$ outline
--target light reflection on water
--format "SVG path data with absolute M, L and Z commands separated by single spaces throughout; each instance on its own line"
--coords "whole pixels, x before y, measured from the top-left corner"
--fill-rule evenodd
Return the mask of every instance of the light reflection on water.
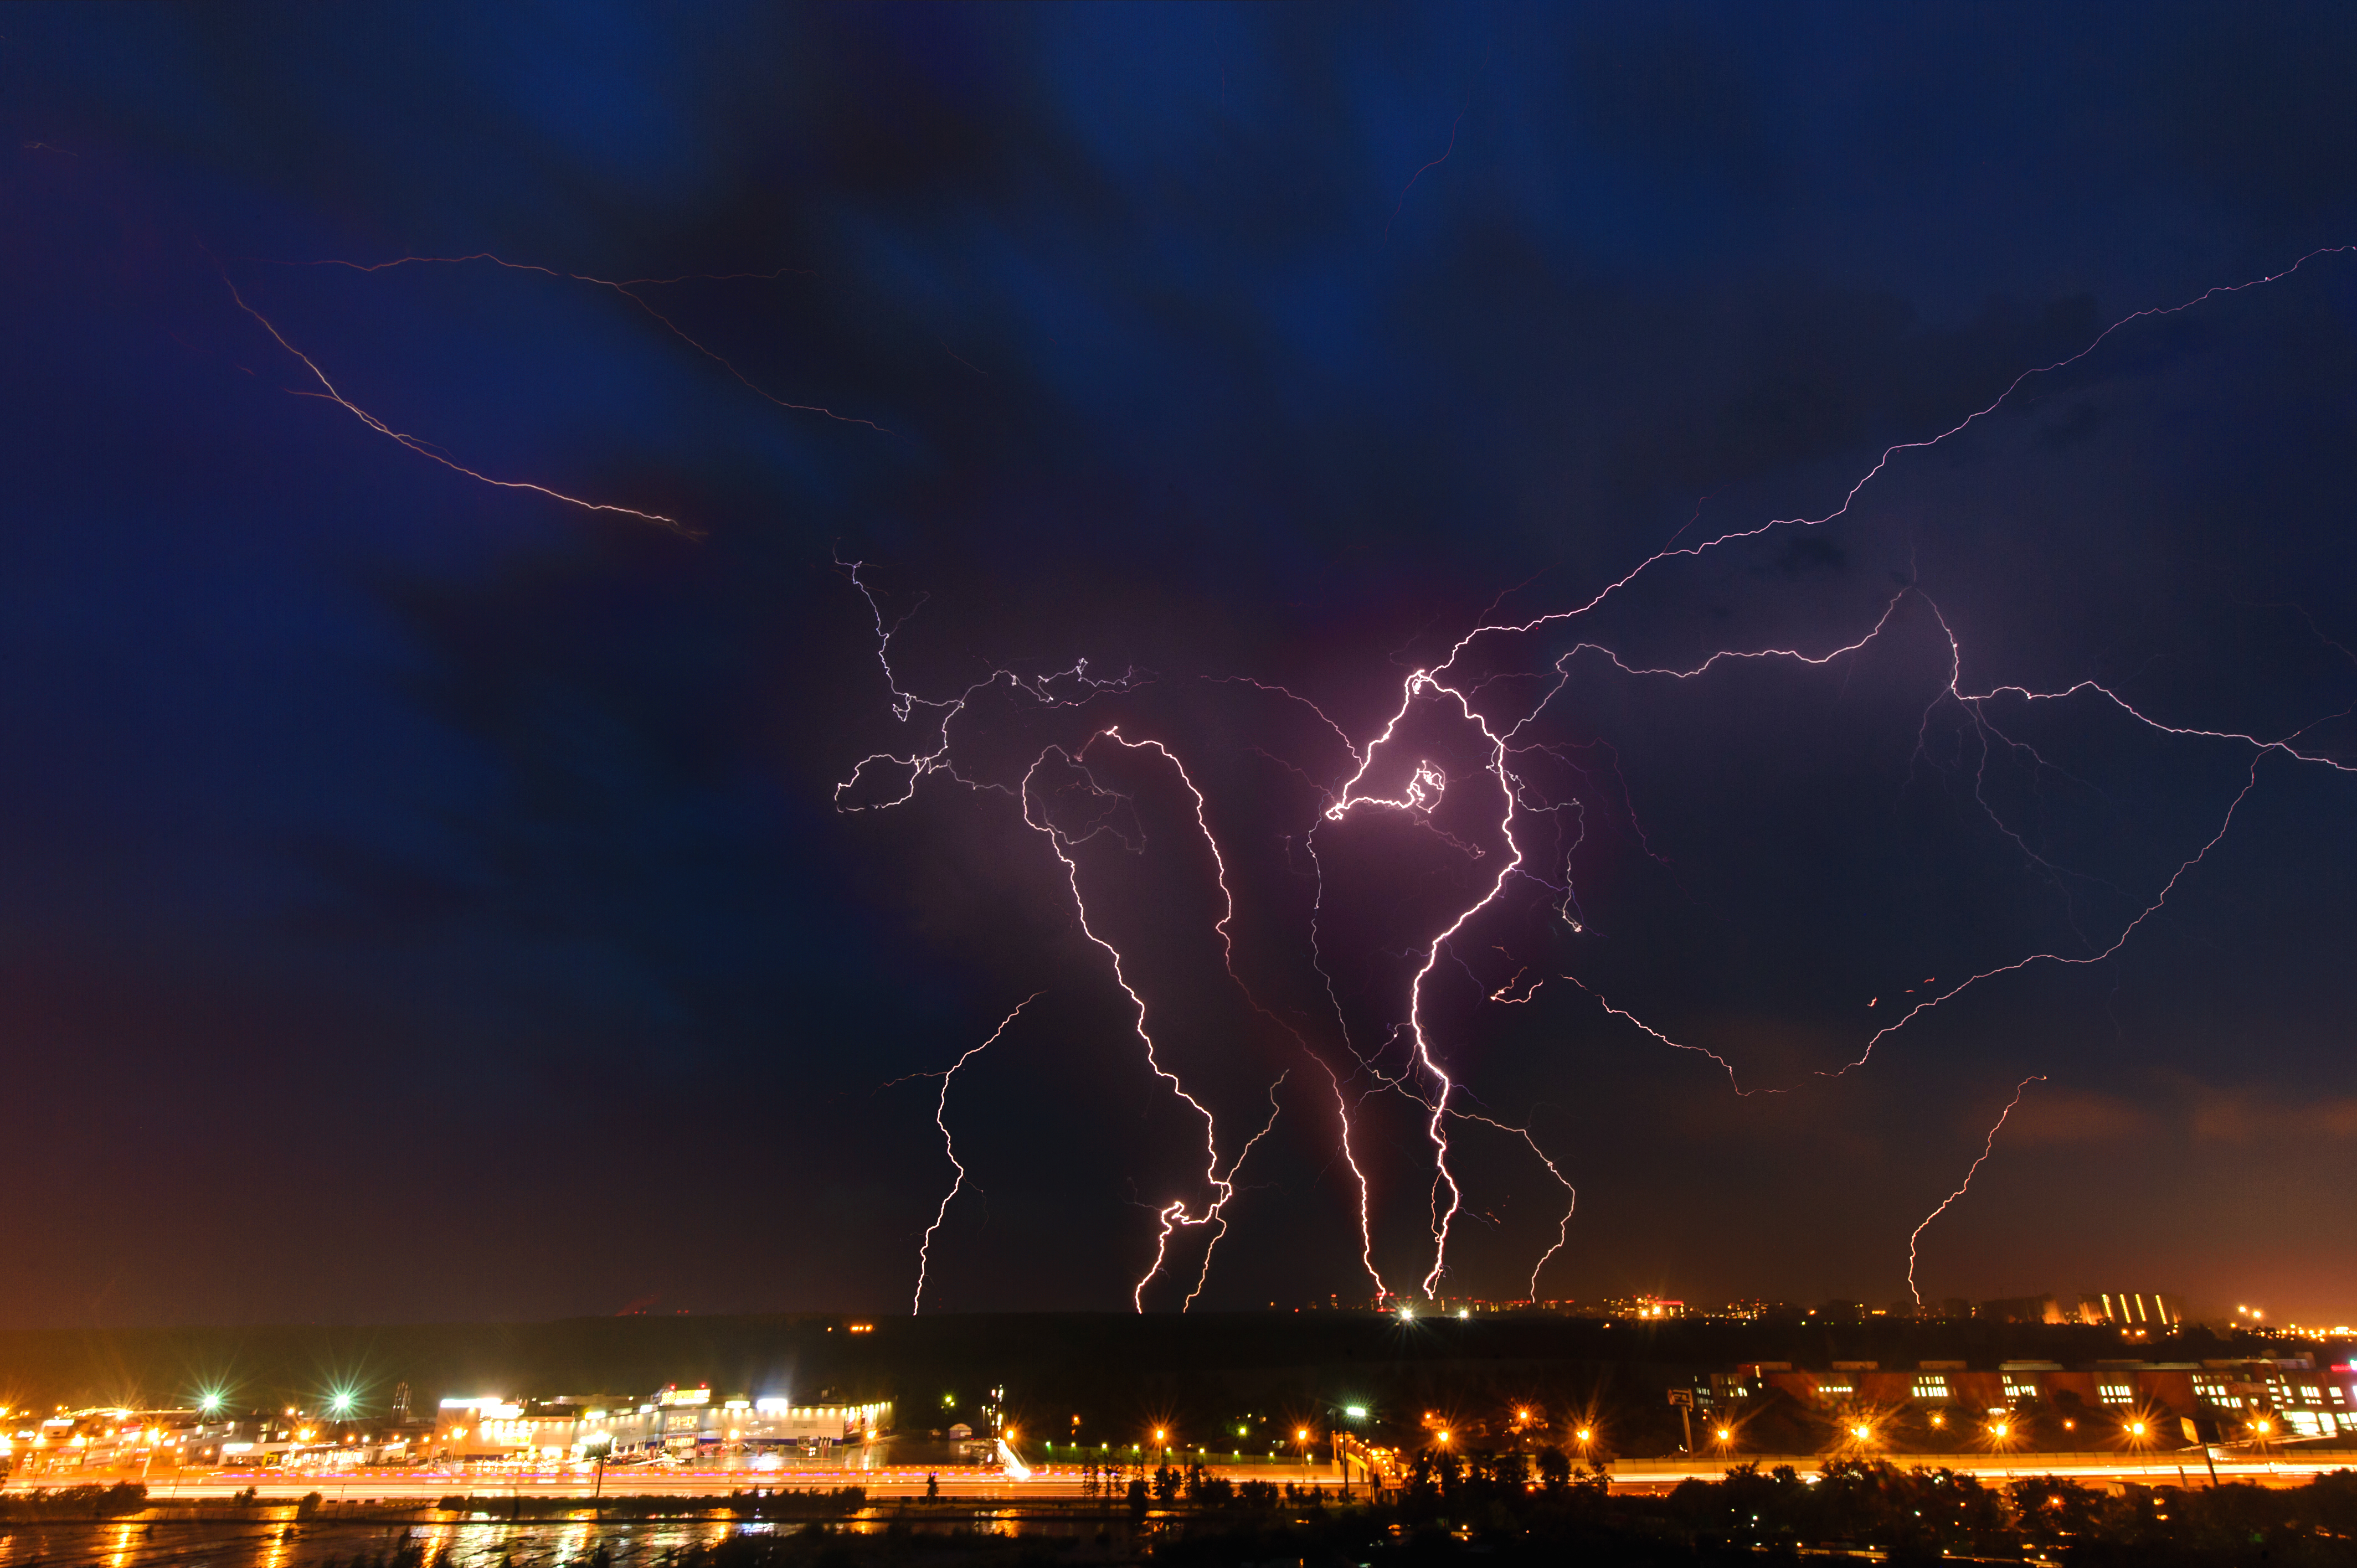
M 490 1520 L 313 1520 L 296 1523 L 286 1509 L 240 1519 L 171 1516 L 103 1522 L 45 1521 L 0 1526 L 0 1568 L 370 1568 L 355 1559 L 373 1560 L 374 1568 L 403 1568 L 393 1560 L 404 1552 L 413 1568 L 583 1568 L 602 1550 L 615 1568 L 659 1568 L 673 1552 L 737 1533 L 792 1532 L 805 1528 L 803 1521 L 700 1519 L 598 1521 L 588 1517 L 511 1522 Z M 958 1529 L 996 1535 L 1094 1536 L 1107 1522 L 1096 1517 L 1043 1518 L 1010 1509 L 958 1509 L 945 1517 L 912 1520 L 888 1505 L 828 1525 L 831 1529 L 871 1535 L 903 1521 L 926 1533 Z
M 449 1568 L 549 1568 L 583 1562 L 602 1547 L 616 1568 L 655 1563 L 681 1548 L 716 1541 L 735 1530 L 767 1530 L 770 1524 L 726 1520 L 494 1521 L 313 1520 L 293 1526 L 280 1520 L 166 1519 L 102 1523 L 52 1521 L 18 1524 L 0 1531 L 0 1568 L 317 1568 L 330 1558 L 350 1568 L 356 1558 L 373 1558 L 383 1568 L 398 1552 L 416 1553 L 427 1566 L 438 1562 Z

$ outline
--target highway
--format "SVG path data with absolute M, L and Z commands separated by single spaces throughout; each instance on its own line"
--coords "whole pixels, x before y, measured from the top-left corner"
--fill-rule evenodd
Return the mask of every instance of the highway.
M 2207 1461 L 2199 1448 L 2149 1453 L 2040 1453 L 1874 1455 L 1901 1466 L 1945 1467 L 1997 1486 L 2021 1477 L 2050 1476 L 2093 1485 L 2114 1485 L 2123 1482 L 2158 1486 L 2207 1486 L 2213 1473 L 2219 1481 L 2250 1481 L 2270 1485 L 2298 1485 L 2329 1471 L 2357 1468 L 2357 1452 L 2349 1449 L 2238 1453 Z M 1738 1455 L 1728 1458 L 1680 1456 L 1663 1459 L 1617 1461 L 1610 1468 L 1614 1490 L 1666 1489 L 1686 1479 L 1717 1480 L 1736 1463 L 1755 1463 L 1762 1472 L 1788 1464 L 1805 1477 L 1825 1462 L 1823 1455 Z
M 292 1501 L 316 1491 L 330 1501 L 436 1501 L 448 1495 L 469 1495 L 485 1502 L 511 1497 L 590 1499 L 597 1479 L 587 1471 L 400 1467 L 345 1470 L 188 1470 L 147 1481 L 151 1503 L 226 1498 L 253 1488 L 261 1501 Z M 799 1491 L 859 1486 L 875 1498 L 923 1496 L 931 1481 L 942 1496 L 1002 1498 L 1077 1498 L 1086 1495 L 1081 1471 L 1062 1466 L 1037 1468 L 1019 1479 L 996 1466 L 766 1469 L 609 1469 L 602 1482 L 603 1497 L 705 1497 L 757 1488 Z M 6 1491 L 140 1480 L 136 1473 L 68 1473 L 46 1476 L 12 1475 L 5 1483 Z M 1278 1473 L 1259 1466 L 1233 1472 L 1239 1479 L 1263 1479 L 1333 1487 L 1340 1485 L 1329 1465 L 1310 1475 L 1297 1467 Z
M 185 1470 L 146 1479 L 152 1502 L 226 1498 L 252 1487 L 260 1500 L 292 1501 L 314 1491 L 338 1501 L 436 1502 L 449 1495 L 588 1499 L 597 1481 L 587 1469 L 393 1467 L 378 1469 Z M 996 1466 L 875 1466 L 764 1468 L 609 1468 L 602 1482 L 603 1496 L 705 1497 L 754 1488 L 803 1490 L 858 1486 L 876 1498 L 922 1496 L 931 1478 L 943 1496 L 1010 1499 L 1083 1497 L 1082 1472 L 1067 1466 L 1041 1466 L 1020 1477 Z M 1943 1466 L 1996 1485 L 2024 1477 L 2051 1475 L 2089 1484 L 2208 1485 L 2213 1471 L 2199 1448 L 2147 1455 L 2083 1453 L 1886 1456 L 1900 1466 Z M 1609 1472 L 1613 1490 L 1664 1490 L 1686 1479 L 1717 1480 L 1733 1463 L 1755 1463 L 1764 1471 L 1784 1464 L 1808 1477 L 1824 1462 L 1821 1455 L 1743 1455 L 1617 1461 Z M 2232 1454 L 2213 1460 L 2219 1480 L 2295 1486 L 2328 1471 L 2357 1468 L 2357 1451 L 2341 1449 Z M 1309 1466 L 1206 1466 L 1211 1474 L 1333 1488 L 1340 1484 L 1331 1465 Z M 5 1482 L 8 1490 L 141 1479 L 135 1473 L 90 1472 L 29 1475 L 19 1472 Z

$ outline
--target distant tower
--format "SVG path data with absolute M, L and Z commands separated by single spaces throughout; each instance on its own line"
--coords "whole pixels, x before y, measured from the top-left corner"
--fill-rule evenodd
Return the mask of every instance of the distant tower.
M 410 1387 L 404 1380 L 398 1383 L 393 1396 L 391 1410 L 392 1418 L 395 1423 L 406 1423 L 409 1418 L 410 1409 Z

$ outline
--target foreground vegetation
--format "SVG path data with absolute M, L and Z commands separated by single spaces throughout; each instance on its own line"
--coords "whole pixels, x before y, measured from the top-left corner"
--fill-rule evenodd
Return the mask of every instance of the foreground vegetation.
M 2357 1564 L 2357 1473 L 2340 1471 L 2298 1488 L 2273 1489 L 2248 1484 L 2106 1492 L 2051 1477 L 2021 1479 L 2001 1487 L 1945 1469 L 1904 1469 L 1885 1462 L 1834 1462 L 1813 1476 L 1743 1466 L 1717 1482 L 1687 1481 L 1665 1496 L 1609 1495 L 1598 1476 L 1559 1472 L 1533 1485 L 1517 1455 L 1425 1461 L 1402 1491 L 1372 1505 L 1227 1490 L 1184 1503 L 1185 1486 L 1157 1487 L 1177 1508 L 1152 1508 L 1133 1493 L 1126 1520 L 1088 1539 L 926 1534 L 899 1523 L 878 1535 L 850 1536 L 813 1522 L 800 1531 L 734 1535 L 683 1554 L 680 1568 L 818 1568 L 902 1560 L 1134 1561 L 1188 1567 L 1275 1562 L 1319 1568 L 1478 1557 L 1495 1563 L 1658 1564 L 1797 1560 L 1803 1552 L 1873 1551 L 1893 1564 L 2055 1560 L 2076 1568 L 2215 1568 L 2264 1563 L 2274 1568 Z

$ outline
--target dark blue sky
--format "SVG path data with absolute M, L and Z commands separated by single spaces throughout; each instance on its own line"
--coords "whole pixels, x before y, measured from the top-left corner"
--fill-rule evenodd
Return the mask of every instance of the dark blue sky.
M 1240 1307 L 1371 1294 L 1324 1071 L 1358 1053 L 1376 1265 L 1402 1289 L 1430 1265 L 1425 1112 L 1394 1091 L 1407 977 L 1502 852 L 1469 727 L 1424 703 L 1402 733 L 1452 789 L 1428 818 L 1364 812 L 1308 836 L 1356 763 L 1308 708 L 1217 677 L 1281 682 L 1363 743 L 1467 628 L 1572 608 L 1664 546 L 1832 511 L 1888 445 L 1932 436 L 2116 321 L 2357 240 L 2357 21 L 2322 7 L 15 7 L 0 25 L 0 1005 L 11 1171 L 0 1323 L 904 1307 L 948 1176 L 928 1079 L 1042 993 L 949 1095 L 969 1180 L 934 1240 L 928 1308 L 1126 1305 L 1166 1201 L 1203 1202 L 1201 1128 L 1152 1076 L 1054 853 L 1007 790 L 1109 725 L 1184 759 L 1230 870 L 1240 988 L 1221 972 L 1209 853 L 1168 764 L 1100 739 L 1089 777 L 1034 775 L 1034 821 L 1108 829 L 1073 853 L 1095 930 L 1123 950 L 1165 1051 L 1235 1147 L 1280 1107 L 1241 1176 L 1202 1304 Z M 2357 1283 L 2337 1219 L 2357 1191 L 2352 1017 L 2356 650 L 2357 253 L 2121 330 L 1948 442 L 1896 456 L 1841 519 L 1666 562 L 1586 618 L 1469 652 L 1501 714 L 1583 639 L 1642 668 L 1690 668 L 1717 650 L 1863 649 L 1823 664 L 1741 660 L 1682 682 L 1576 654 L 1518 760 L 1531 867 L 1444 950 L 1419 1015 L 1467 1110 L 1528 1131 L 1581 1196 L 1540 1294 L 1900 1297 L 1910 1231 L 1959 1182 L 2017 1085 L 2031 1082 L 1970 1192 L 1921 1238 L 1929 1294 L 2154 1288 L 2344 1318 Z M 1450 1293 L 1521 1295 L 1564 1193 L 1516 1136 L 1459 1121 Z M 1133 678 L 1082 707 L 991 692 L 906 807 L 842 814 L 834 789 L 865 754 L 909 748 L 847 560 L 863 560 L 905 690 L 943 699 L 997 671 Z M 466 478 L 337 408 L 239 295 L 378 420 L 479 473 L 683 521 L 687 535 Z M 2162 725 L 2301 739 L 2312 760 L 2153 729 L 2100 698 L 1958 704 L 1964 693 L 2100 682 Z M 2038 952 L 2061 957 L 1973 987 L 1850 1062 L 1897 1006 Z M 2231 828 L 2123 944 L 2120 936 L 2242 796 Z M 1598 998 L 1735 1067 L 1650 1038 Z

